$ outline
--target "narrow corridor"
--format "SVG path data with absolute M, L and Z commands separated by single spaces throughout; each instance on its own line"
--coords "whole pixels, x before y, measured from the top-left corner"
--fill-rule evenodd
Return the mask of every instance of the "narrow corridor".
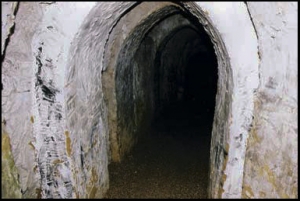
M 151 129 L 146 129 L 149 133 L 140 133 L 141 137 L 128 155 L 119 163 L 110 163 L 109 168 L 109 175 L 110 185 L 106 198 L 208 198 L 210 145 L 218 78 L 218 64 L 214 49 L 209 37 L 200 26 L 198 32 L 190 28 L 184 28 L 177 31 L 166 43 L 161 50 L 157 52 L 153 66 L 148 66 L 142 62 L 138 65 L 146 72 L 152 69 L 153 78 L 145 73 L 145 77 L 149 78 L 145 85 L 141 85 L 138 81 L 136 88 L 148 95 L 154 90 L 154 107 L 141 112 L 150 117 L 154 109 L 154 114 Z M 148 59 L 149 46 L 145 45 L 140 48 L 137 61 L 144 61 Z M 148 105 L 152 106 L 151 98 L 144 99 Z M 124 97 L 118 101 L 123 104 Z M 128 108 L 128 104 L 119 108 Z M 140 73 L 135 77 L 140 78 Z M 151 41 L 145 39 L 145 43 Z M 141 111 L 136 113 L 140 115 Z

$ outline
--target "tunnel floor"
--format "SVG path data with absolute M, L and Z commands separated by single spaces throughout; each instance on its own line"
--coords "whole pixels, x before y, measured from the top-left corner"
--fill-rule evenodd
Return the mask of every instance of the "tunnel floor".
M 106 198 L 207 198 L 207 193 L 209 174 L 209 151 L 211 134 L 211 119 L 203 112 L 198 114 L 192 104 L 177 105 L 179 104 L 170 107 L 158 118 L 150 135 L 139 141 L 128 156 L 120 163 L 112 163 L 109 165 L 110 183 L 110 188 L 106 194 Z

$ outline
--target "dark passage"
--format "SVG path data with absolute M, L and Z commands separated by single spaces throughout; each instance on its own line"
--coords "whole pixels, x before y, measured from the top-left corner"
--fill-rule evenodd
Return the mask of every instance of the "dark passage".
M 155 104 L 156 108 L 155 115 L 153 119 L 152 127 L 148 135 L 141 139 L 126 158 L 120 164 L 112 162 L 109 166 L 110 176 L 110 188 L 107 194 L 106 198 L 207 198 L 207 192 L 209 177 L 209 160 L 210 144 L 217 86 L 217 61 L 211 41 L 204 31 L 195 31 L 189 28 L 185 28 L 174 33 L 157 52 L 155 83 L 154 89 L 156 98 Z M 178 46 L 179 37 L 182 42 Z M 177 63 L 182 65 L 173 65 Z

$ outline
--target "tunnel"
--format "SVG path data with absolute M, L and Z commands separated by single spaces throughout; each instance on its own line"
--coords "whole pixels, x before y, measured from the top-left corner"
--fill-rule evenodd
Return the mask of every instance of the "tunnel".
M 109 173 L 110 185 L 106 198 L 207 198 L 209 175 L 210 143 L 214 117 L 218 78 L 218 62 L 212 42 L 202 25 L 186 13 L 173 6 L 167 6 L 160 9 L 161 13 L 170 13 L 158 19 L 152 27 L 141 33 L 138 24 L 135 29 L 122 44 L 117 59 L 115 69 L 115 93 L 117 105 L 116 113 L 116 138 L 110 138 L 117 141 L 117 148 L 111 145 L 111 152 L 117 152 L 123 159 L 112 161 L 109 165 Z M 151 20 L 151 15 L 147 18 Z
M 66 198 L 102 198 L 109 188 L 108 197 L 205 198 L 207 193 L 210 198 L 297 197 L 294 178 L 295 168 L 294 140 L 298 129 L 294 129 L 295 87 L 285 87 L 289 84 L 293 84 L 295 79 L 284 72 L 293 72 L 295 58 L 292 49 L 282 44 L 291 43 L 295 32 L 294 21 L 289 18 L 297 11 L 295 5 L 268 4 L 260 5 L 244 2 L 131 2 L 49 3 L 38 6 L 34 4 L 3 4 L 6 12 L 3 27 L 5 57 L 3 61 L 4 75 L 4 131 L 8 169 L 5 173 L 7 193 L 19 197 Z M 282 149 L 276 149 L 282 133 L 290 135 L 281 145 Z M 282 114 L 286 115 L 285 122 L 277 126 L 275 122 Z M 282 23 L 276 23 L 283 21 L 289 32 L 280 32 Z M 262 15 L 267 7 L 271 7 L 267 15 Z M 274 165 L 275 160 L 284 162 Z M 288 183 L 289 188 L 280 188 Z M 277 64 L 270 70 L 272 62 Z M 270 23 L 276 26 L 268 29 Z M 15 41 L 27 41 L 22 44 Z M 284 82 L 278 85 L 278 80 Z M 277 111 L 279 105 L 282 110 Z

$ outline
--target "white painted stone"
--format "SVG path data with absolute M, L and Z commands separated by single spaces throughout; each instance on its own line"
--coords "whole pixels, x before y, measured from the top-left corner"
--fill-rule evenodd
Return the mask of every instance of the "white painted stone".
M 65 143 L 59 143 L 65 141 L 64 133 L 65 129 L 64 118 L 65 118 L 64 109 L 64 74 L 66 66 L 70 45 L 78 30 L 83 20 L 95 3 L 91 2 L 84 3 L 80 2 L 58 2 L 47 6 L 41 22 L 32 40 L 32 47 L 34 58 L 40 55 L 42 66 L 40 75 L 44 85 L 49 85 L 51 81 L 53 86 L 57 91 L 54 104 L 44 101 L 42 91 L 37 91 L 35 96 L 33 96 L 33 113 L 36 119 L 36 124 L 34 124 L 34 134 L 36 141 L 35 145 L 39 159 L 39 166 L 40 170 L 49 168 L 54 160 L 60 160 L 64 163 L 57 168 L 61 178 L 47 178 L 48 173 L 42 174 L 43 196 L 45 198 L 51 197 L 56 198 L 68 198 L 72 196 L 72 190 L 63 183 L 72 180 L 69 163 L 71 162 L 66 158 Z M 61 116 L 61 120 L 48 122 L 49 126 L 45 125 L 51 113 L 55 112 L 58 108 Z M 52 155 L 58 155 L 44 161 L 48 157 L 44 154 L 48 153 L 47 146 L 54 146 Z M 47 187 L 47 183 L 54 179 L 61 184 L 55 188 Z M 33 77 L 32 86 L 32 91 L 36 90 L 37 77 Z M 50 138 L 56 139 L 53 145 L 44 142 Z M 33 66 L 33 72 L 38 74 L 38 64 Z M 37 49 L 42 48 L 42 53 Z M 49 193 L 45 194 L 46 189 Z
M 248 138 L 248 130 L 252 121 L 253 109 L 253 98 L 254 90 L 257 89 L 259 83 L 258 76 L 258 70 L 257 39 L 246 7 L 243 2 L 196 2 L 203 10 L 208 12 L 208 15 L 212 22 L 214 27 L 218 30 L 220 34 L 228 52 L 231 67 L 233 75 L 233 88 L 232 117 L 232 123 L 230 127 L 229 139 L 228 143 L 229 145 L 228 162 L 226 166 L 225 173 L 227 177 L 223 186 L 224 192 L 221 197 L 228 198 L 237 198 L 241 197 L 242 184 L 243 180 L 243 172 L 247 138 Z
M 298 2 L 249 2 L 248 5 L 258 37 L 259 51 L 261 58 L 259 69 L 260 79 L 260 86 L 256 95 L 257 109 L 255 117 L 257 120 L 257 136 L 261 141 L 253 144 L 248 149 L 248 153 L 253 159 L 246 158 L 244 184 L 252 188 L 253 194 L 252 198 L 260 198 L 260 192 L 264 193 L 266 197 L 281 198 L 297 198 L 298 178 L 298 125 L 297 121 L 298 115 L 298 31 Z M 259 174 L 260 170 L 264 172 L 265 176 Z
M 2 121 L 6 121 L 5 129 L 10 137 L 12 153 L 14 157 L 14 161 L 19 173 L 20 190 L 24 198 L 29 197 L 36 197 L 35 189 L 39 189 L 39 174 L 35 171 L 35 165 L 36 163 L 34 149 L 30 144 L 34 142 L 34 138 L 32 134 L 32 124 L 31 119 L 35 120 L 31 113 L 32 104 L 31 97 L 33 95 L 31 92 L 31 80 L 32 76 L 31 65 L 32 65 L 30 44 L 33 33 L 36 29 L 36 24 L 38 24 L 44 10 L 38 5 L 24 2 L 25 3 L 20 4 L 17 11 L 11 10 L 10 17 L 15 12 L 17 13 L 14 22 L 19 25 L 14 27 L 14 33 L 9 36 L 9 41 L 8 46 L 5 47 L 5 56 L 1 68 L 3 89 L 2 90 Z M 2 36 L 8 33 L 2 28 Z

